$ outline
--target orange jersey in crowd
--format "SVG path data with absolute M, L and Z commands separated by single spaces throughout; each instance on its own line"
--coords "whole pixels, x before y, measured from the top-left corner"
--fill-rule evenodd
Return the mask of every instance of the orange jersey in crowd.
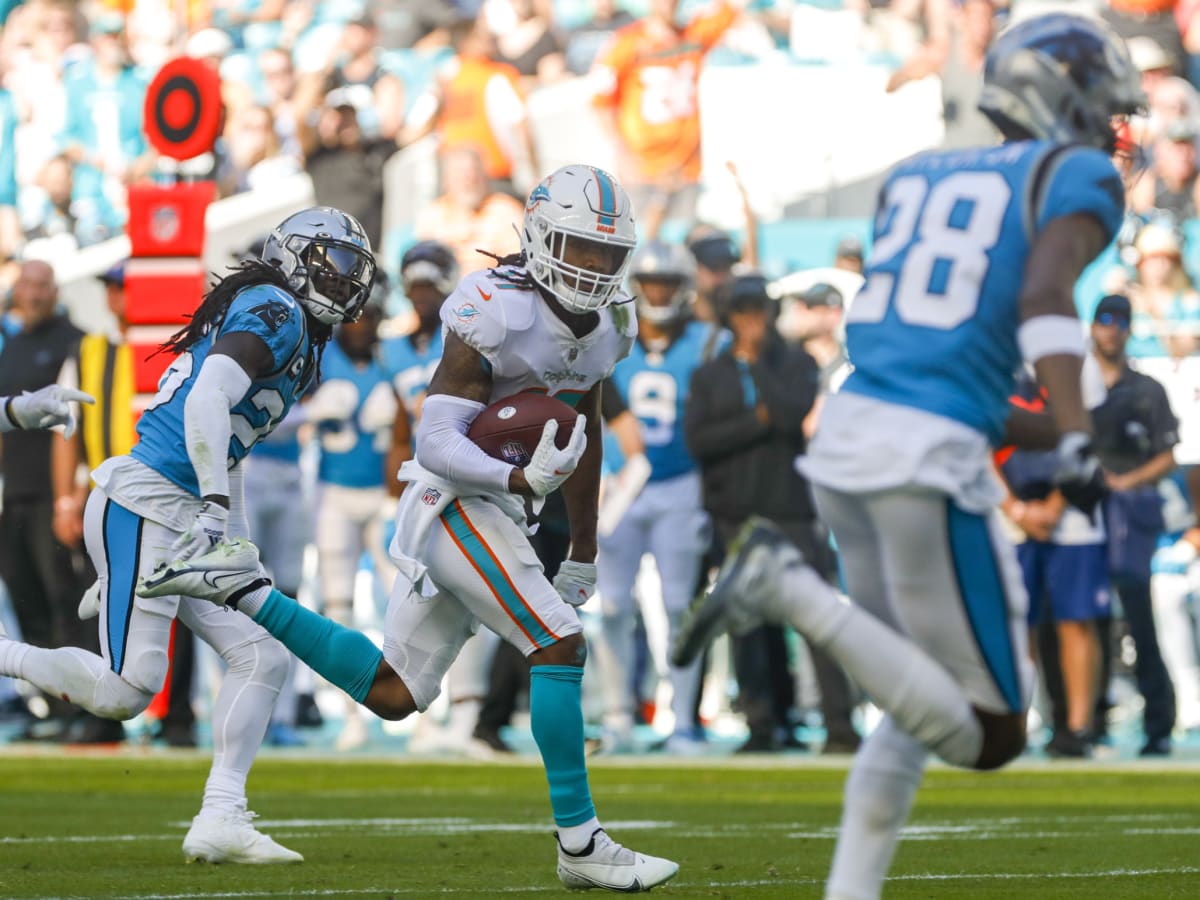
M 663 36 L 640 20 L 617 31 L 597 60 L 596 74 L 607 77 L 595 100 L 598 106 L 617 108 L 617 125 L 621 138 L 637 162 L 640 180 L 653 181 L 672 173 L 680 173 L 687 181 L 696 182 L 700 174 L 700 127 L 697 88 L 703 58 L 735 20 L 739 11 L 723 3 L 715 12 L 695 18 L 680 32 Z
M 491 180 L 503 180 L 512 178 L 511 135 L 507 135 L 507 141 L 503 144 L 496 134 L 494 125 L 505 125 L 496 121 L 496 110 L 492 108 L 497 99 L 493 92 L 500 86 L 490 84 L 495 77 L 505 80 L 512 93 L 505 92 L 510 100 L 519 94 L 517 70 L 512 67 L 483 57 L 460 57 L 457 70 L 444 84 L 444 100 L 437 124 L 443 149 L 465 145 L 472 146 L 478 153 Z

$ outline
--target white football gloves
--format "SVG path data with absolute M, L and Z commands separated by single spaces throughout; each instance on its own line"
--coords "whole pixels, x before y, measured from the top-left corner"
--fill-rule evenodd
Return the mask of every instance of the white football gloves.
M 14 426 L 24 430 L 47 429 L 57 426 L 64 426 L 63 438 L 72 437 L 76 427 L 76 421 L 71 402 L 92 403 L 96 402 L 92 396 L 84 392 L 55 385 L 50 385 L 33 392 L 25 392 L 8 400 L 5 409 Z
M 186 560 L 209 552 L 212 548 L 226 539 L 229 511 L 216 503 L 206 502 L 199 511 L 191 527 L 175 541 L 171 548 L 173 560 Z
M 587 444 L 585 416 L 579 414 L 566 448 L 560 450 L 554 445 L 558 429 L 558 422 L 553 419 L 546 422 L 542 435 L 529 463 L 523 470 L 526 480 L 536 496 L 543 497 L 558 489 L 574 471 L 586 449 Z
M 1090 517 L 1107 492 L 1103 474 L 1099 461 L 1092 448 L 1091 436 L 1083 432 L 1068 432 L 1060 437 L 1056 450 L 1057 462 L 1054 480 L 1055 484 L 1069 503 Z
M 594 564 L 567 560 L 562 563 L 552 583 L 555 589 L 567 604 L 576 607 L 582 606 L 595 592 L 597 570 Z

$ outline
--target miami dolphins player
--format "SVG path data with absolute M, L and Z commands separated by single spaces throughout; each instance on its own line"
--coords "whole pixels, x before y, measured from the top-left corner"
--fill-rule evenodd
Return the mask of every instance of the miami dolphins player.
M 813 483 L 819 512 L 836 536 L 848 592 L 855 602 L 844 604 L 784 541 L 762 526 L 748 528 L 686 632 L 683 649 L 699 648 L 720 626 L 739 631 L 764 619 L 788 622 L 835 658 L 887 714 L 859 750 L 846 784 L 843 815 L 826 898 L 877 898 L 930 752 L 953 765 L 983 770 L 1002 766 L 1023 751 L 1031 672 L 1026 645 L 1024 594 L 1013 550 L 1001 533 L 989 451 L 1004 440 L 1013 375 L 1024 357 L 1048 393 L 1058 432 L 1056 482 L 1070 502 L 1090 512 L 1103 491 L 1079 384 L 1085 343 L 1072 298 L 1077 277 L 1118 231 L 1124 210 L 1124 186 L 1113 164 L 1116 125 L 1143 105 L 1138 76 L 1120 39 L 1096 19 L 1051 12 L 1016 22 L 991 45 L 979 107 L 1006 138 L 1001 146 L 918 154 L 891 171 L 881 192 L 865 283 L 848 316 L 848 353 L 855 370 L 826 406 L 802 468 Z
M 695 263 L 691 253 L 681 246 L 652 239 L 639 248 L 631 263 L 629 277 L 638 316 L 638 338 L 627 358 L 618 363 L 611 381 L 632 414 L 637 418 L 650 470 L 648 482 L 613 531 L 599 541 L 598 582 L 608 671 L 604 672 L 609 709 L 605 719 L 617 746 L 629 745 L 635 701 L 629 674 L 635 667 L 635 582 L 643 555 L 651 553 L 659 572 L 670 641 L 674 640 L 696 587 L 702 559 L 708 545 L 708 521 L 701 502 L 700 478 L 684 442 L 683 413 L 692 372 L 704 362 L 711 335 L 711 326 L 691 319 L 691 309 L 695 294 Z M 701 673 L 699 659 L 684 667 L 669 667 L 674 727 L 664 746 L 668 753 L 693 754 L 704 748 L 704 733 L 695 715 Z
M 496 267 L 467 275 L 441 309 L 446 349 L 429 387 L 418 429 L 416 459 L 402 467 L 401 477 L 410 484 L 402 496 L 392 553 L 400 569 L 389 606 L 383 653 L 362 635 L 313 614 L 269 586 L 251 544 L 226 543 L 204 557 L 167 566 L 138 588 L 146 596 L 196 590 L 218 604 L 230 604 L 271 631 L 313 668 L 385 719 L 400 719 L 430 705 L 459 649 L 481 623 L 524 652 L 531 663 L 530 711 L 532 732 L 543 759 L 558 836 L 558 877 L 567 886 L 629 892 L 647 890 L 675 876 L 674 862 L 634 852 L 613 841 L 598 821 L 590 792 L 585 761 L 581 687 L 586 648 L 576 608 L 594 593 L 598 495 L 600 476 L 600 385 L 632 346 L 637 322 L 619 289 L 636 239 L 629 197 L 608 173 L 586 165 L 568 165 L 547 176 L 528 196 L 521 234 L 521 254 L 501 259 Z M 465 436 L 471 420 L 489 403 L 519 391 L 549 392 L 581 412 L 563 449 L 556 447 L 557 423 L 547 423 L 541 441 L 521 467 L 487 456 Z M 553 583 L 546 579 L 527 535 L 525 500 L 546 496 L 561 487 L 569 519 L 572 546 Z
M 144 709 L 162 685 L 167 670 L 170 627 L 176 615 L 228 664 L 212 713 L 214 756 L 200 809 L 182 843 L 186 860 L 260 864 L 302 861 L 302 857 L 254 829 L 244 786 L 288 669 L 288 652 L 264 630 L 245 617 L 222 615 L 207 602 L 173 592 L 152 600 L 134 596 L 136 580 L 165 561 L 203 554 L 230 535 L 245 535 L 241 462 L 258 441 L 273 430 L 317 375 L 321 354 L 335 323 L 354 320 L 370 291 L 376 265 L 360 223 L 334 208 L 316 207 L 289 216 L 267 237 L 261 259 L 249 259 L 211 288 L 189 322 L 163 346 L 177 356 L 160 381 L 158 394 L 138 422 L 139 442 L 130 454 L 105 461 L 92 475 L 97 485 L 85 507 L 85 543 L 99 576 L 101 657 L 77 648 L 42 649 L 0 638 L 0 673 L 27 680 L 106 718 L 129 719 Z

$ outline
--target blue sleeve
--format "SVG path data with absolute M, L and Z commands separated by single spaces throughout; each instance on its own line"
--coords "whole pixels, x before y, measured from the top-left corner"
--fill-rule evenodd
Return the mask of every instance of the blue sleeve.
M 273 358 L 275 369 L 280 370 L 292 359 L 305 334 L 304 314 L 297 301 L 286 292 L 274 286 L 260 285 L 244 289 L 233 300 L 220 327 L 219 335 L 246 331 L 258 337 L 268 346 Z
M 1039 233 L 1053 219 L 1074 214 L 1089 214 L 1101 224 L 1110 240 L 1116 235 L 1122 223 L 1125 210 L 1125 189 L 1121 178 L 1108 156 L 1098 149 L 1082 147 L 1065 147 L 1053 151 L 1041 162 L 1042 170 L 1036 176 L 1041 183 L 1036 189 L 1036 229 Z

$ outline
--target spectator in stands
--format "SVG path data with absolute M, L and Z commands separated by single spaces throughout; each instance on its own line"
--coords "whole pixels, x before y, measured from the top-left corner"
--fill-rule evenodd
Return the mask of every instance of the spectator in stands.
M 17 211 L 18 189 L 16 175 L 16 149 L 15 144 L 18 115 L 14 98 L 8 90 L 0 87 L 0 260 L 13 257 L 21 241 L 21 230 Z
M 569 35 L 565 52 L 565 58 L 568 69 L 576 75 L 584 75 L 590 70 L 599 51 L 614 32 L 634 22 L 636 18 L 614 0 L 596 0 L 591 4 L 592 16 L 588 22 L 573 29 Z
M 383 172 L 385 163 L 397 149 L 395 141 L 380 138 L 368 139 L 359 126 L 356 108 L 340 88 L 326 95 L 313 106 L 311 91 L 301 102 L 297 110 L 300 141 L 305 157 L 305 167 L 312 179 L 316 203 L 324 205 L 334 205 L 358 219 L 373 247 L 382 247 L 382 213 L 384 194 Z
M 546 0 L 508 0 L 503 4 L 497 4 L 509 15 L 493 17 L 490 23 L 496 38 L 497 56 L 498 60 L 514 67 L 520 76 L 522 87 L 527 93 L 540 85 L 554 83 L 566 76 L 565 41 L 553 22 L 553 3 Z
M 463 145 L 444 151 L 440 163 L 442 194 L 420 213 L 415 223 L 415 234 L 418 239 L 439 241 L 454 249 L 461 273 L 469 273 L 494 264 L 494 260 L 480 253 L 479 248 L 501 255 L 519 251 L 519 239 L 513 225 L 520 222 L 523 215 L 523 204 L 510 195 L 490 189 L 486 169 L 477 152 L 470 146 Z
M 61 141 L 63 153 L 74 163 L 73 199 L 82 243 L 91 243 L 117 234 L 123 226 L 126 214 L 125 185 L 148 173 L 153 161 L 142 130 L 142 114 L 147 83 L 133 67 L 128 57 L 122 18 L 118 15 L 104 15 L 91 20 L 90 41 L 93 52 L 92 59 L 71 69 L 66 78 L 67 111 Z
M 519 89 L 519 76 L 514 67 L 495 61 L 495 42 L 483 18 L 456 21 L 451 31 L 456 56 L 439 74 L 435 84 L 414 102 L 405 125 L 403 143 L 408 144 L 430 133 L 436 133 L 442 153 L 465 146 L 475 150 L 494 189 L 521 196 L 525 193 L 517 189 L 513 179 L 520 158 L 535 172 L 539 170 L 538 157 L 529 126 L 524 99 Z
M 742 252 L 736 241 L 726 232 L 706 225 L 699 225 L 690 231 L 685 244 L 696 260 L 696 296 L 693 313 L 694 317 L 702 321 L 715 322 L 717 318 L 713 303 L 714 292 L 732 279 L 734 266 L 742 260 Z
M 688 447 L 700 466 L 705 504 L 721 544 L 726 547 L 749 517 L 766 516 L 801 548 L 807 560 L 830 578 L 834 573 L 827 538 L 817 522 L 808 484 L 792 464 L 807 444 L 801 425 L 816 397 L 819 375 L 815 361 L 800 347 L 787 345 L 774 328 L 774 303 L 767 294 L 766 283 L 756 272 L 739 275 L 717 291 L 716 299 L 722 322 L 734 334 L 730 346 L 694 372 L 686 404 L 685 425 Z M 735 666 L 750 734 L 744 751 L 770 751 L 796 745 L 788 717 L 792 691 L 782 628 L 765 626 L 734 640 Z M 836 665 L 823 666 L 816 656 L 829 749 L 850 752 L 859 740 L 851 724 L 847 681 Z
M 1176 714 L 1174 690 L 1157 642 L 1150 595 L 1150 562 L 1163 527 L 1161 500 L 1156 483 L 1174 469 L 1173 448 L 1177 442 L 1177 421 L 1170 408 L 1164 388 L 1157 381 L 1130 368 L 1124 349 L 1130 333 L 1131 305 L 1125 297 L 1108 296 L 1098 305 L 1091 329 L 1094 356 L 1100 367 L 1108 393 L 1104 403 L 1093 410 L 1094 444 L 1110 490 L 1103 507 L 1109 533 L 1109 568 L 1136 651 L 1135 675 L 1144 704 L 1145 743 L 1140 752 L 1144 756 L 1168 755 Z
M 856 234 L 846 234 L 839 241 L 835 250 L 835 257 L 832 264 L 833 268 L 839 269 L 861 275 L 864 267 L 864 249 L 862 240 Z
M 1200 195 L 1196 150 L 1197 122 L 1186 119 L 1177 119 L 1165 125 L 1162 134 L 1152 143 L 1152 160 L 1149 167 L 1128 191 L 1129 210 L 1146 218 L 1158 218 L 1169 216 L 1172 224 L 1180 227 L 1184 221 L 1196 217 Z
M 271 111 L 268 107 L 251 104 L 230 114 L 225 131 L 225 149 L 217 173 L 217 182 L 221 196 L 257 189 L 268 188 L 283 179 L 300 171 L 301 165 L 298 159 L 281 151 Z
M 11 431 L 4 436 L 0 470 L 3 475 L 3 508 L 0 512 L 0 574 L 8 588 L 24 641 L 40 647 L 78 646 L 98 651 L 97 631 L 82 626 L 75 612 L 85 588 L 94 577 L 81 547 L 68 548 L 54 536 L 54 491 L 51 475 L 51 444 L 55 437 L 50 431 Z M 25 261 L 10 296 L 14 312 L 20 319 L 20 332 L 6 337 L 0 359 L 0 391 L 9 396 L 55 383 L 65 360 L 76 352 L 82 333 L 57 309 L 58 291 L 53 269 L 44 261 Z M 55 697 L 48 698 L 56 730 L 45 736 L 88 742 L 111 742 L 123 739 L 121 724 L 82 714 Z
M 1149 62 L 1157 63 L 1152 68 L 1170 68 L 1169 74 L 1183 74 L 1183 60 L 1186 56 L 1175 11 L 1178 0 L 1107 0 L 1100 13 L 1119 35 L 1131 44 L 1131 54 L 1135 51 L 1142 57 L 1134 56 L 1134 62 L 1145 76 Z M 1154 58 L 1151 43 L 1155 45 L 1161 57 Z M 1145 37 L 1148 41 L 1137 41 Z
M 1126 289 L 1133 306 L 1132 333 L 1125 350 L 1132 357 L 1169 356 L 1179 360 L 1195 352 L 1200 331 L 1200 297 L 1183 265 L 1181 240 L 1173 230 L 1163 225 L 1153 223 L 1142 227 L 1135 241 L 1136 276 Z
M 281 48 L 276 47 L 263 50 L 256 61 L 263 79 L 264 100 L 272 112 L 276 135 L 282 152 L 301 158 L 302 152 L 298 136 L 296 97 L 298 82 L 290 52 Z
M 873 53 L 886 53 L 900 60 L 911 59 L 918 51 L 928 57 L 933 71 L 939 69 L 949 50 L 951 5 L 947 0 L 846 0 L 846 8 L 855 11 L 862 17 L 865 28 L 864 50 Z
M 79 408 L 79 428 L 69 440 L 55 434 L 51 446 L 51 471 L 54 497 L 53 532 L 61 544 L 78 552 L 83 552 L 83 514 L 90 487 L 89 473 L 110 457 L 128 452 L 136 441 L 133 410 L 134 394 L 133 356 L 127 341 L 125 262 L 116 264 L 101 275 L 113 328 L 83 336 L 76 352 L 66 359 L 57 381 L 64 386 L 81 389 L 95 397 L 96 404 Z M 191 703 L 195 652 L 193 636 L 183 623 L 176 621 L 172 640 L 171 665 L 166 692 L 166 710 L 158 724 L 159 735 L 171 746 L 195 747 L 195 717 Z M 99 613 L 99 599 L 92 601 L 91 591 L 79 608 L 80 618 L 91 618 Z M 113 723 L 105 727 L 117 733 L 121 724 L 112 720 L 97 720 Z
M 952 13 L 949 50 L 942 58 L 924 46 L 888 79 L 887 91 L 894 91 L 906 83 L 934 74 L 940 75 L 945 133 L 942 146 L 949 148 L 986 146 L 997 142 L 999 137 L 994 125 L 978 109 L 978 101 L 982 90 L 984 62 L 996 30 L 994 0 L 966 0 Z
M 799 343 L 817 364 L 819 372 L 819 391 L 812 408 L 805 418 L 803 426 L 806 438 L 812 438 L 825 397 L 839 388 L 849 371 L 842 331 L 844 304 L 842 293 L 835 286 L 819 281 L 801 294 L 779 299 L 788 301 L 789 338 Z
M 72 207 L 73 179 L 73 166 L 63 154 L 50 159 L 38 174 L 36 182 L 21 193 L 20 222 L 26 240 L 32 244 L 36 241 L 53 240 L 57 251 L 78 249 L 79 243 L 76 233 L 78 222 Z M 48 258 L 50 254 L 35 252 L 35 247 L 29 247 L 29 251 L 40 257 Z
M 338 90 L 355 109 L 360 127 L 368 140 L 377 139 L 396 140 L 403 124 L 405 107 L 404 86 L 399 78 L 385 70 L 380 62 L 378 29 L 369 11 L 347 23 L 324 69 L 308 77 L 323 78 L 325 92 Z
M 678 0 L 653 0 L 647 16 L 617 31 L 608 45 L 599 53 L 592 74 L 596 88 L 596 104 L 607 113 L 621 156 L 617 172 L 628 191 L 645 235 L 655 238 L 659 224 L 666 218 L 693 219 L 699 189 L 701 169 L 700 116 L 698 100 L 698 78 L 705 57 L 737 19 L 747 0 L 722 0 L 711 12 L 699 15 L 683 26 L 677 25 Z

